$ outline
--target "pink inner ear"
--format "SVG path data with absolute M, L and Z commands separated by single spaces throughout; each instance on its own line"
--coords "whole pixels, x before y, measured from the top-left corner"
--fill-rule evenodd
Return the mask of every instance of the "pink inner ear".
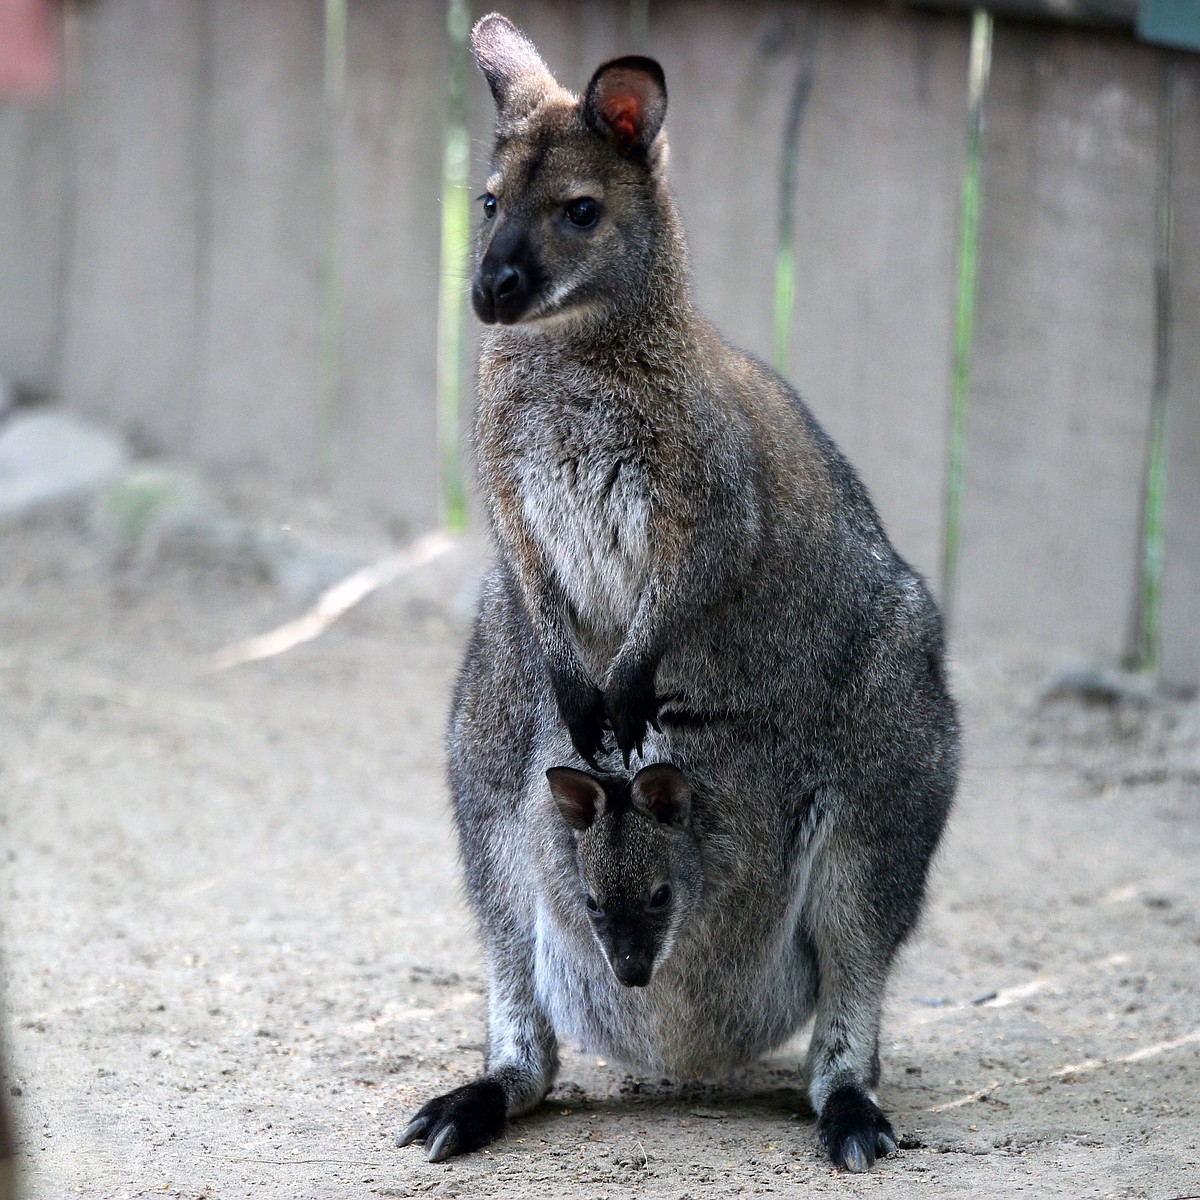
M 618 137 L 630 141 L 635 140 L 638 135 L 642 117 L 642 99 L 633 93 L 625 92 L 606 97 L 603 108 L 605 119 Z

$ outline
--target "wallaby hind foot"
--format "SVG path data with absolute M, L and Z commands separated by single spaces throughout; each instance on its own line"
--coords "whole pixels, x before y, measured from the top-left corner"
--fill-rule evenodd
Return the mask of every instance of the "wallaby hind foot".
M 440 1162 L 456 1154 L 472 1152 L 497 1140 L 506 1126 L 506 1100 L 503 1087 L 495 1081 L 481 1078 L 427 1102 L 417 1113 L 397 1139 L 397 1145 L 402 1147 L 421 1140 L 425 1145 L 429 1162 Z
M 877 1158 L 892 1154 L 897 1148 L 897 1140 L 893 1128 L 880 1108 L 857 1085 L 849 1084 L 836 1089 L 826 1100 L 817 1123 L 818 1135 L 833 1164 L 852 1172 L 863 1172 L 873 1166 Z

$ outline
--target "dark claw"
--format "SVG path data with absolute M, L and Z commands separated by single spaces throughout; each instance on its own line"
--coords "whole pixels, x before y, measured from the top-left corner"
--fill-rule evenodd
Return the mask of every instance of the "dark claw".
M 850 1137 L 842 1148 L 840 1159 L 836 1164 L 853 1173 L 867 1172 L 874 1162 L 874 1155 L 869 1153 L 867 1148 L 859 1137 Z
M 458 1146 L 458 1136 L 454 1125 L 445 1125 L 428 1146 L 427 1151 L 427 1159 L 431 1162 L 440 1162 L 454 1154 Z
M 817 1128 L 820 1138 L 834 1165 L 854 1173 L 870 1170 L 878 1157 L 884 1157 L 896 1151 L 895 1133 L 884 1114 L 858 1086 L 847 1085 L 833 1090 L 822 1108 Z
M 404 1147 L 423 1137 L 432 1123 L 432 1118 L 428 1117 L 416 1116 L 397 1138 L 396 1143 L 398 1147 Z
M 633 674 L 621 676 L 614 680 L 604 700 L 608 719 L 627 770 L 634 751 L 640 757 L 644 757 L 644 745 L 648 726 L 660 731 L 658 713 L 661 702 L 654 689 L 654 669 L 650 667 Z

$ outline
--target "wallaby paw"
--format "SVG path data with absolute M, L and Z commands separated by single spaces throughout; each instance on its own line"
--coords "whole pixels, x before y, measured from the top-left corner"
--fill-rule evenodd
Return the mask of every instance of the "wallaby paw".
M 603 694 L 594 684 L 583 687 L 556 684 L 555 689 L 560 713 L 567 728 L 574 748 L 583 760 L 595 771 L 599 771 L 595 756 L 606 751 L 605 740 L 606 714 Z
M 491 1143 L 501 1135 L 506 1123 L 506 1098 L 501 1085 L 489 1079 L 480 1079 L 427 1102 L 397 1137 L 397 1145 L 402 1147 L 417 1141 L 424 1142 L 428 1161 L 438 1162 L 457 1154 L 467 1153 Z
M 609 723 L 627 769 L 634 751 L 641 758 L 648 729 L 661 730 L 658 718 L 660 701 L 655 692 L 653 670 L 620 679 L 606 693 L 605 704 Z
M 876 1104 L 856 1086 L 843 1086 L 832 1092 L 822 1108 L 817 1127 L 818 1134 L 834 1165 L 851 1172 L 865 1172 L 873 1166 L 877 1158 L 889 1155 L 897 1149 L 895 1133 L 886 1117 Z

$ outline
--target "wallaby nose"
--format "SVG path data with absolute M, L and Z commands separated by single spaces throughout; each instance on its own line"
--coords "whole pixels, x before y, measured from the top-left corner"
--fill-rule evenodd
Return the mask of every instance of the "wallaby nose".
M 478 316 L 487 323 L 497 322 L 506 324 L 518 319 L 526 307 L 530 293 L 530 281 L 527 267 L 519 259 L 507 254 L 503 256 L 488 254 L 477 272 L 472 291 L 472 300 Z
M 491 285 L 493 294 L 498 301 L 503 301 L 519 289 L 522 282 L 522 273 L 518 267 L 510 263 L 506 263 L 497 271 Z

